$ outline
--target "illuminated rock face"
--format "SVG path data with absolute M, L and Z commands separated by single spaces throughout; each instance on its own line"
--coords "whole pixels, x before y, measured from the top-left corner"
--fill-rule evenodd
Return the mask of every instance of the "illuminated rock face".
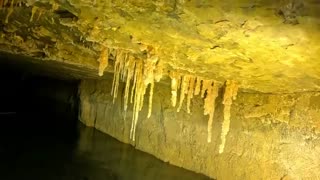
M 213 178 L 222 179 L 312 179 L 320 176 L 319 168 L 320 138 L 320 124 L 318 118 L 320 114 L 320 93 L 303 93 L 279 95 L 273 94 L 249 93 L 238 93 L 237 99 L 233 101 L 230 111 L 230 127 L 226 139 L 223 152 L 219 154 L 221 141 L 221 127 L 224 122 L 223 91 L 221 90 L 216 100 L 216 104 L 212 127 L 212 138 L 211 143 L 207 143 L 207 125 L 208 119 L 203 114 L 204 100 L 198 96 L 194 97 L 190 105 L 191 113 L 188 115 L 186 103 L 182 105 L 181 110 L 177 113 L 171 102 L 171 87 L 166 82 L 154 84 L 152 114 L 148 120 L 148 100 L 144 99 L 144 106 L 140 113 L 136 129 L 136 136 L 135 141 L 129 140 L 132 116 L 132 105 L 129 105 L 126 114 L 123 108 L 124 98 L 118 97 L 113 105 L 113 98 L 110 94 L 111 88 L 110 81 L 83 81 L 80 86 L 81 112 L 80 116 L 83 123 L 94 127 L 114 137 L 123 142 L 130 143 L 138 149 L 149 153 L 169 163 L 207 175 Z M 124 95 L 125 85 L 120 84 L 119 93 Z

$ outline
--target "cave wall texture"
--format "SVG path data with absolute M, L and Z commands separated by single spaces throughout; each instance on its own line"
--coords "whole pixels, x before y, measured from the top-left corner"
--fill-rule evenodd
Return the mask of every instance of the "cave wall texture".
M 199 96 L 193 99 L 191 105 L 191 113 L 187 114 L 187 108 L 184 104 L 180 112 L 171 106 L 170 97 L 170 86 L 160 83 L 155 86 L 153 104 L 153 112 L 150 118 L 147 118 L 148 110 L 147 105 L 142 109 L 138 123 L 135 142 L 129 139 L 132 116 L 132 107 L 129 107 L 125 114 L 123 107 L 124 84 L 120 84 L 119 96 L 113 105 L 113 98 L 110 94 L 111 90 L 111 82 L 106 80 L 94 81 L 89 80 L 81 82 L 80 89 L 81 109 L 80 120 L 85 124 L 108 134 L 123 142 L 132 144 L 136 148 L 151 154 L 164 161 L 218 179 L 316 179 L 320 177 L 320 160 L 319 156 L 320 150 L 320 125 L 319 121 L 320 109 L 320 93 L 314 92 L 282 94 L 240 93 L 232 105 L 230 130 L 226 138 L 226 143 L 224 152 L 220 154 L 219 151 L 221 128 L 223 120 L 222 90 L 220 90 L 216 103 L 216 111 L 213 123 L 212 142 L 207 143 L 207 117 L 203 115 L 203 101 Z M 149 104 L 147 98 L 143 104 Z

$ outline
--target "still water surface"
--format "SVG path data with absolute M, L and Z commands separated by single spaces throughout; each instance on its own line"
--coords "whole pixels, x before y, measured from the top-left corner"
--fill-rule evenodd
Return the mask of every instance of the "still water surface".
M 158 180 L 175 180 L 179 179 L 184 180 L 201 180 L 210 179 L 205 176 L 170 165 L 161 161 L 150 155 L 135 149 L 129 145 L 120 142 L 105 134 L 91 128 L 84 127 L 83 125 L 78 125 L 78 135 L 75 142 L 74 138 L 65 137 L 65 132 L 60 133 L 42 133 L 41 138 L 37 135 L 15 136 L 11 139 L 7 138 L 0 148 L 0 170 L 0 180 L 7 180 L 15 179 L 22 180 L 27 179 L 38 180 Z

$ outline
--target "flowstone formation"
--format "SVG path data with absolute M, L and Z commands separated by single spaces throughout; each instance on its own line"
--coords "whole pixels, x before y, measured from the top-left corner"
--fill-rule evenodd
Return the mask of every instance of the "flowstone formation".
M 113 102 L 114 104 L 118 94 L 120 81 L 125 82 L 124 99 L 124 111 L 127 111 L 129 101 L 133 106 L 133 113 L 130 134 L 130 139 L 135 140 L 136 128 L 139 116 L 139 113 L 142 109 L 147 89 L 149 89 L 149 102 L 147 118 L 150 118 L 152 111 L 153 92 L 155 83 L 160 81 L 163 75 L 168 75 L 171 79 L 171 103 L 173 107 L 176 107 L 179 93 L 179 104 L 176 111 L 179 113 L 186 98 L 187 113 L 191 113 L 190 105 L 193 97 L 200 95 L 203 100 L 204 98 L 204 114 L 209 116 L 207 128 L 207 142 L 210 143 L 212 136 L 212 127 L 215 109 L 215 101 L 223 84 L 215 80 L 206 79 L 198 76 L 176 72 L 175 70 L 166 71 L 159 58 L 153 54 L 153 48 L 150 47 L 146 59 L 141 59 L 135 57 L 127 51 L 118 49 L 111 49 L 104 47 L 101 52 L 99 60 L 99 70 L 98 74 L 102 77 L 104 70 L 108 67 L 109 56 L 111 53 L 114 58 L 114 73 L 111 94 L 113 97 Z M 219 153 L 222 153 L 225 145 L 226 137 L 228 133 L 230 124 L 230 112 L 232 101 L 236 99 L 238 88 L 238 84 L 234 81 L 228 80 L 225 87 L 223 105 L 224 103 L 224 121 L 222 126 L 221 139 L 221 143 Z

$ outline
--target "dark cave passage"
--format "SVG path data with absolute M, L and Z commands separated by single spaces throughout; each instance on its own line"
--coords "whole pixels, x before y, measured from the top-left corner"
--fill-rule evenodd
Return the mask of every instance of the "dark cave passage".
M 25 179 L 40 180 L 110 180 L 175 179 L 179 178 L 187 180 L 204 179 L 209 179 L 208 177 L 180 168 L 165 163 L 146 153 L 137 150 L 130 145 L 122 143 L 111 137 L 92 128 L 84 127 L 78 119 L 79 105 L 78 85 L 80 80 L 73 78 L 62 78 L 58 75 L 54 76 L 55 70 L 49 74 L 44 73 L 37 68 L 21 63 L 12 63 L 11 59 L 7 59 L 3 62 L 3 56 L 0 60 L 0 80 L 1 84 L 0 95 L 0 180 L 7 180 Z
M 40 75 L 36 73 L 32 73 L 32 69 L 27 69 L 22 71 L 20 67 L 15 64 L 0 62 L 0 79 L 1 83 L 0 94 L 0 166 L 1 172 L 0 179 L 60 179 L 56 176 L 63 173 L 63 165 L 71 160 L 73 150 L 75 149 L 79 135 L 78 122 L 77 118 L 78 110 L 77 90 L 78 84 L 78 80 L 68 80 L 55 78 L 45 75 Z
M 70 137 L 76 138 L 78 106 L 77 91 L 79 81 L 75 80 L 66 80 L 58 79 L 47 76 L 41 76 L 37 74 L 33 74 L 27 71 L 21 71 L 13 66 L 8 64 L 1 64 L 0 69 L 0 78 L 1 82 L 0 97 L 0 116 L 2 124 L 1 129 L 2 136 L 0 137 L 10 136 L 22 138 L 31 136 L 35 137 L 39 137 L 39 136 L 48 138 L 53 137 L 61 137 L 62 140 L 72 140 Z M 8 131 L 12 132 L 13 128 L 15 130 L 14 134 L 6 132 Z

